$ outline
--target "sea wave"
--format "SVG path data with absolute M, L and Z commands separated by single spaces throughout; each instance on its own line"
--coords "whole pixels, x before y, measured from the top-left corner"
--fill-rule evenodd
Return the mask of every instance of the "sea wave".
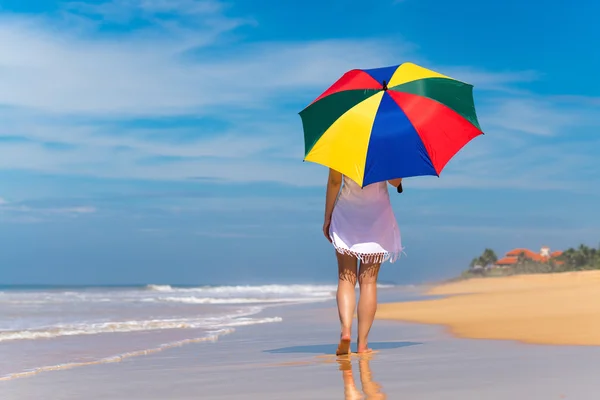
M 161 297 L 154 299 L 146 299 L 150 301 L 169 302 L 173 303 L 196 304 L 228 304 L 232 305 L 239 304 L 253 304 L 276 303 L 304 303 L 328 300 L 330 297 L 322 298 L 313 297 L 315 298 L 298 297 L 290 298 L 225 298 L 203 297 L 186 296 L 184 297 Z
M 232 333 L 235 330 L 230 328 L 228 329 L 221 329 L 217 331 L 208 332 L 207 336 L 181 340 L 160 345 L 153 348 L 128 352 L 119 354 L 90 361 L 78 362 L 71 362 L 55 365 L 51 365 L 35 368 L 31 370 L 9 374 L 5 376 L 0 376 L 0 381 L 5 381 L 29 377 L 36 375 L 43 372 L 57 371 L 70 369 L 78 367 L 86 366 L 119 362 L 129 358 L 152 354 L 176 347 L 180 347 L 189 344 L 209 341 L 214 342 L 218 340 L 220 336 Z
M 299 284 L 285 285 L 281 284 L 257 285 L 178 287 L 165 284 L 150 284 L 140 288 L 125 288 L 118 290 L 106 288 L 83 289 L 77 292 L 73 291 L 8 292 L 0 297 L 0 304 L 8 304 L 24 306 L 39 306 L 47 304 L 104 303 L 174 302 L 192 304 L 237 304 L 260 303 L 292 303 L 306 301 L 325 301 L 335 298 L 336 285 L 321 285 Z M 388 288 L 394 285 L 378 284 L 378 288 Z
M 168 292 L 173 291 L 173 288 L 169 285 L 162 285 L 150 284 L 146 286 L 145 289 L 151 291 L 164 292 Z
M 329 295 L 338 288 L 333 285 L 304 285 L 300 284 L 284 285 L 275 284 L 265 285 L 258 285 L 214 286 L 184 287 L 173 287 L 169 285 L 162 285 L 153 284 L 145 286 L 147 290 L 166 292 L 176 292 L 187 293 L 191 292 L 224 296 L 231 295 L 249 294 L 274 295 L 287 295 L 296 294 L 308 296 L 318 296 Z
M 333 298 L 337 289 L 337 285 L 326 285 L 292 284 L 288 285 L 278 284 L 262 285 L 210 286 L 188 287 L 173 287 L 169 285 L 153 285 L 146 286 L 150 290 L 163 292 L 180 293 L 188 293 L 201 294 L 208 298 L 236 298 L 243 299 L 280 298 L 288 298 L 289 295 L 295 298 Z M 381 289 L 394 287 L 394 285 L 386 284 L 378 284 L 377 287 Z
M 73 336 L 150 331 L 173 329 L 219 329 L 258 324 L 278 322 L 282 321 L 281 317 L 258 318 L 251 318 L 239 314 L 235 316 L 228 316 L 197 318 L 163 319 L 131 321 L 114 321 L 98 323 L 86 323 L 58 324 L 37 329 L 17 330 L 8 330 L 0 331 L 0 343 L 8 341 L 25 340 L 52 339 L 67 336 Z M 253 309 L 246 314 L 255 313 Z

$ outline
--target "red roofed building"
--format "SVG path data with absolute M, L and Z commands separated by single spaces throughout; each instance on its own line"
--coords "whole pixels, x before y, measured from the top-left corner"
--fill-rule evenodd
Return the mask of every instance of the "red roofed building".
M 515 256 L 506 256 L 506 257 L 499 259 L 495 264 L 495 266 L 500 267 L 504 267 L 516 264 L 518 260 L 519 259 Z
M 562 251 L 555 251 L 551 253 L 549 247 L 543 246 L 538 253 L 532 251 L 528 249 L 522 248 L 514 249 L 506 253 L 505 257 L 498 260 L 495 264 L 496 267 L 506 267 L 514 265 L 519 261 L 519 255 L 526 259 L 536 262 L 544 263 L 556 258 L 562 255 Z M 559 261 L 554 261 L 558 264 L 563 264 Z

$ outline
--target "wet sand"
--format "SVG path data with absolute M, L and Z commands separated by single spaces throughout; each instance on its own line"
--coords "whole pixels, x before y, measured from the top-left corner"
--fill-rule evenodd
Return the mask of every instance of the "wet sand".
M 382 304 L 378 310 L 377 319 L 390 319 L 428 324 L 440 324 L 446 326 L 453 335 L 464 338 L 512 340 L 535 344 L 600 346 L 600 270 L 568 273 L 531 275 L 496 278 L 473 279 L 445 284 L 431 288 L 427 294 L 447 296 L 440 299 L 402 303 Z

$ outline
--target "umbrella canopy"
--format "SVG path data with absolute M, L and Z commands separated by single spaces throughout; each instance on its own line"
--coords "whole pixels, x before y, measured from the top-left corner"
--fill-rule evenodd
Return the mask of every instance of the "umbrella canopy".
M 482 133 L 476 115 L 473 98 L 473 86 L 411 63 L 405 63 L 397 66 L 362 70 L 358 69 L 349 71 L 301 112 L 305 143 L 305 160 L 327 166 L 344 174 L 362 187 L 372 183 L 397 178 L 427 175 L 439 175 L 450 159 L 472 139 Z

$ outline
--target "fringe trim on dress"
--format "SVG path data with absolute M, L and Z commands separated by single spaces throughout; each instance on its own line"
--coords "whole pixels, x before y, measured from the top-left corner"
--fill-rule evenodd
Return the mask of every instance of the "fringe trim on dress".
M 333 245 L 337 252 L 344 255 L 349 255 L 355 257 L 362 262 L 370 264 L 382 264 L 386 261 L 390 260 L 390 263 L 394 263 L 400 256 L 401 253 L 404 253 L 403 249 L 401 249 L 397 252 L 366 253 L 360 253 L 352 251 L 351 250 L 339 247 L 333 242 Z

